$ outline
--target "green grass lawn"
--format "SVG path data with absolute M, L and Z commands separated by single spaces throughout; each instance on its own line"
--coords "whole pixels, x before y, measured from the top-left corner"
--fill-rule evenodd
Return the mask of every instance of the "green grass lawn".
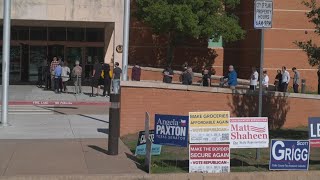
M 167 146 L 162 146 L 161 155 L 157 156 L 152 156 L 152 173 L 177 173 L 181 172 L 184 173 L 188 172 L 188 168 L 189 164 L 188 159 L 188 148 L 184 148 Z M 238 172 L 261 171 L 268 171 L 269 167 L 269 148 L 260 149 L 261 157 L 259 161 L 256 161 L 256 149 L 231 149 L 231 172 Z M 307 128 L 303 127 L 292 130 L 285 129 L 270 131 L 270 139 L 294 139 L 292 140 L 301 139 L 308 139 L 308 133 Z M 312 148 L 311 150 L 309 170 L 320 170 L 320 149 Z M 121 138 L 124 143 L 129 147 L 132 153 L 134 154 L 137 142 L 138 134 L 131 134 Z M 137 163 L 142 164 L 144 163 L 144 156 L 137 156 Z

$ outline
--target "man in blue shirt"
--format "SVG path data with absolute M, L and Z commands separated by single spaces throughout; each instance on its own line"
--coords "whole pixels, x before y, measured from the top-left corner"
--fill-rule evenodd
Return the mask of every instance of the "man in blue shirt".
M 55 78 L 55 92 L 57 93 L 61 93 L 62 91 L 62 80 L 61 76 L 62 72 L 62 63 L 58 63 L 60 64 L 55 68 L 54 72 Z
M 230 65 L 228 71 L 229 69 L 229 72 L 227 76 L 224 76 L 224 79 L 228 79 L 224 81 L 227 82 L 230 88 L 231 89 L 235 89 L 235 88 L 237 85 L 238 84 L 237 79 L 237 74 L 235 70 L 234 69 L 233 65 Z

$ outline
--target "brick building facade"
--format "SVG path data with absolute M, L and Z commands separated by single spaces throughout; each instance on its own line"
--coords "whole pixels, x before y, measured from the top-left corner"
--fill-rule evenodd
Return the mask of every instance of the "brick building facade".
M 265 61 L 264 67 L 268 72 L 272 84 L 277 70 L 284 66 L 286 66 L 293 77 L 292 67 L 296 67 L 301 72 L 301 77 L 307 80 L 308 91 L 315 91 L 317 86 L 317 71 L 316 67 L 311 67 L 308 63 L 306 54 L 294 44 L 294 41 L 306 41 L 312 38 L 314 42 L 319 42 L 319 37 L 314 33 L 315 27 L 309 21 L 305 14 L 310 10 L 302 4 L 302 0 L 274 0 L 273 27 L 265 31 L 264 55 Z M 237 10 L 241 25 L 247 32 L 244 40 L 226 45 L 222 48 L 208 48 L 208 43 L 191 40 L 184 41 L 181 45 L 177 46 L 174 55 L 175 59 L 173 65 L 174 69 L 180 69 L 183 62 L 187 61 L 198 70 L 204 63 L 207 65 L 212 64 L 219 76 L 226 72 L 226 68 L 229 64 L 233 64 L 236 68 L 240 78 L 248 79 L 252 66 L 260 67 L 260 42 L 261 38 L 260 30 L 255 30 L 253 26 L 254 0 L 242 0 Z M 167 48 L 167 38 L 164 36 L 157 36 L 153 34 L 151 29 L 137 21 L 133 18 L 131 23 L 130 44 L 130 54 L 129 63 L 132 64 L 136 62 L 146 66 L 159 67 L 164 67 L 165 63 Z

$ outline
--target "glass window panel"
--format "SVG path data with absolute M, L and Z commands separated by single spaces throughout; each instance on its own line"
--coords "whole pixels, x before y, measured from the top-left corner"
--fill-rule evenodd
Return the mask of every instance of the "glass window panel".
M 62 27 L 49 27 L 48 30 L 49 37 L 49 41 L 65 41 L 66 39 L 66 28 Z
M 13 82 L 20 81 L 20 74 L 21 66 L 20 61 L 21 55 L 20 57 L 21 50 L 20 46 L 11 46 L 10 51 L 10 81 L 15 81 Z M 1 58 L 2 60 L 2 55 Z
M 82 28 L 67 28 L 67 40 L 70 41 L 84 41 L 85 39 L 85 30 Z
M 87 28 L 86 31 L 86 41 L 91 42 L 104 42 L 104 29 L 100 28 Z
M 4 27 L 0 26 L 0 40 L 3 40 L 3 28 Z
M 29 28 L 27 27 L 21 27 L 13 26 L 11 29 L 11 39 L 14 40 L 29 40 Z
M 47 53 L 47 47 L 45 46 L 30 46 L 30 53 L 29 70 L 29 81 L 37 81 L 38 79 L 39 67 L 41 67 L 46 59 Z
M 82 48 L 80 47 L 67 47 L 66 50 L 66 60 L 68 64 L 71 70 L 74 66 L 76 61 L 82 62 Z
M 45 27 L 31 27 L 30 30 L 30 40 L 47 40 L 47 28 Z

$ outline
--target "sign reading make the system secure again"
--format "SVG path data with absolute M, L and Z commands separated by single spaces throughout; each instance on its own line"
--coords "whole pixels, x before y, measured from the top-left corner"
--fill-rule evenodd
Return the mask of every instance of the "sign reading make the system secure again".
M 225 142 L 229 142 L 230 128 L 230 115 L 228 111 L 213 111 L 209 112 L 190 112 L 189 115 L 190 143 L 208 143 Z

